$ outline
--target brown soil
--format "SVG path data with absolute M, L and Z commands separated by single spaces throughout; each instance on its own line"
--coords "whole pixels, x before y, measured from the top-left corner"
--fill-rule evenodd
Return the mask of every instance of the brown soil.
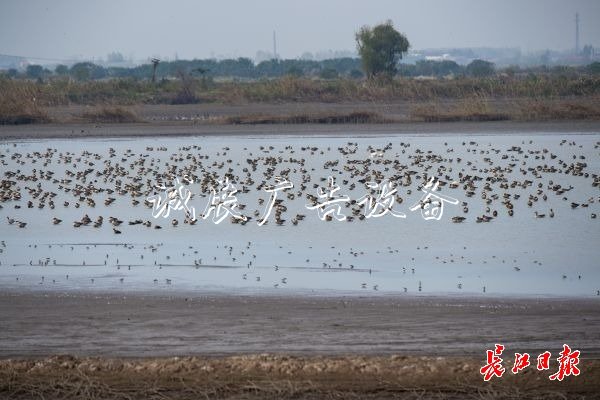
M 0 360 L 0 397 L 15 399 L 41 398 L 46 399 L 188 399 L 215 398 L 238 399 L 315 399 L 319 398 L 418 399 L 427 398 L 444 399 L 532 399 L 597 398 L 600 387 L 600 361 L 582 360 L 579 365 L 582 371 L 579 376 L 566 376 L 562 382 L 547 379 L 553 371 L 537 371 L 534 366 L 512 375 L 510 362 L 505 362 L 506 371 L 502 377 L 485 383 L 480 374 L 481 361 L 476 359 L 449 357 L 405 357 L 396 355 L 383 357 L 346 356 L 342 357 L 301 357 L 263 354 L 213 358 L 195 357 L 156 359 L 107 359 L 61 356 L 32 360 Z

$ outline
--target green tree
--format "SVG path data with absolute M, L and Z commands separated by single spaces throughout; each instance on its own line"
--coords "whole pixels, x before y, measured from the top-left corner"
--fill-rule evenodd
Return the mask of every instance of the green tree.
M 60 64 L 55 67 L 55 73 L 58 75 L 67 75 L 69 70 L 67 66 L 62 64 Z
M 589 71 L 590 72 L 593 74 L 600 74 L 600 62 L 594 62 L 590 64 L 587 67 Z
M 76 80 L 82 81 L 89 80 L 91 76 L 91 69 L 93 68 L 93 64 L 88 62 L 80 62 L 82 63 L 77 63 L 73 65 L 70 69 L 70 73 Z
M 475 77 L 484 77 L 493 75 L 495 73 L 494 64 L 490 62 L 482 60 L 476 59 L 466 66 L 466 71 L 467 75 Z
M 418 60 L 415 65 L 413 72 L 415 75 L 434 76 L 444 76 L 452 74 L 458 74 L 462 72 L 460 66 L 456 62 L 449 60 L 438 61 L 428 60 Z M 405 68 L 402 72 L 406 72 Z
M 402 56 L 408 49 L 410 45 L 406 37 L 394 29 L 392 22 L 389 19 L 386 23 L 378 25 L 372 28 L 364 25 L 356 34 L 357 49 L 362 61 L 364 71 L 369 78 L 379 75 L 384 75 L 393 76 L 397 71 L 397 65 Z
M 28 78 L 37 79 L 42 77 L 43 73 L 43 67 L 40 65 L 28 65 L 26 69 L 26 74 Z

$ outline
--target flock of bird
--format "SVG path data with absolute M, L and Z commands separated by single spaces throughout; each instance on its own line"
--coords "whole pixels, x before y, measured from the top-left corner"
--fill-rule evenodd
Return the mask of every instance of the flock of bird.
M 388 143 L 379 147 L 369 145 L 362 149 L 357 142 L 347 142 L 338 147 L 296 145 L 243 147 L 242 155 L 223 145 L 214 153 L 210 153 L 199 145 L 181 146 L 171 153 L 166 146 L 147 146 L 138 150 L 111 147 L 97 152 L 86 149 L 78 152 L 64 151 L 54 148 L 26 152 L 14 147 L 4 146 L 0 155 L 2 174 L 0 185 L 0 212 L 5 214 L 8 226 L 22 228 L 35 226 L 38 220 L 58 209 L 72 210 L 66 215 L 78 215 L 68 223 L 78 230 L 90 227 L 100 230 L 107 224 L 115 235 L 126 234 L 135 237 L 137 228 L 163 229 L 160 220 L 151 218 L 152 203 L 148 199 L 164 192 L 161 188 L 171 186 L 179 177 L 191 182 L 190 202 L 199 211 L 197 220 L 186 212 L 174 213 L 167 226 L 177 230 L 182 225 L 194 225 L 208 216 L 204 207 L 211 197 L 212 189 L 219 188 L 225 176 L 237 189 L 237 212 L 245 215 L 243 219 L 230 215 L 228 222 L 243 225 L 260 221 L 271 198 L 265 190 L 273 186 L 275 177 L 293 182 L 293 187 L 279 193 L 273 204 L 273 214 L 263 222 L 283 226 L 307 224 L 307 209 L 292 211 L 291 203 L 315 207 L 321 200 L 317 194 L 328 189 L 328 176 L 333 177 L 340 188 L 336 195 L 348 195 L 350 199 L 341 203 L 342 211 L 348 214 L 344 221 L 366 223 L 365 208 L 358 200 L 367 194 L 377 197 L 376 191 L 366 185 L 370 183 L 393 182 L 398 191 L 393 196 L 394 208 L 418 201 L 429 178 L 436 178 L 442 193 L 462 199 L 458 208 L 448 208 L 449 220 L 455 223 L 489 223 L 499 218 L 513 218 L 516 214 L 530 215 L 531 219 L 552 218 L 559 213 L 590 209 L 588 218 L 595 219 L 594 204 L 599 202 L 600 174 L 589 167 L 580 145 L 564 138 L 558 145 L 567 149 L 558 154 L 551 149 L 536 146 L 530 141 L 506 148 L 471 140 L 452 146 L 447 143 L 438 151 L 419 149 L 414 142 Z M 107 213 L 116 206 L 132 208 L 128 220 L 119 214 L 103 216 L 90 217 L 97 209 Z M 573 178 L 588 186 L 585 197 L 574 193 Z M 64 213 L 50 217 L 48 224 L 61 226 L 66 223 Z M 217 196 L 215 205 L 225 204 L 226 196 Z M 247 193 L 254 193 L 254 202 L 245 202 Z M 324 267 L 339 267 L 331 262 L 322 262 Z M 285 276 L 277 285 L 288 284 Z M 26 215 L 37 221 L 24 221 Z M 547 206 L 551 197 L 555 206 Z M 595 142 L 594 149 L 600 148 L 600 142 Z M 16 218 L 10 210 L 22 216 Z M 92 235 L 92 231 L 86 230 L 85 235 Z M 330 214 L 325 220 L 333 221 Z M 11 236 L 6 228 L 2 231 Z

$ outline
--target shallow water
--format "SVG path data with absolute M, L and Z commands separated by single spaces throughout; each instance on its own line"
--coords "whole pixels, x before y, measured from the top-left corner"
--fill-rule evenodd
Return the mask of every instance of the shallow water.
M 591 217 L 599 212 L 599 188 L 591 186 L 600 169 L 599 134 L 471 135 L 395 135 L 371 137 L 200 137 L 117 140 L 64 140 L 0 142 L 3 179 L 17 181 L 22 200 L 1 202 L 0 288 L 28 290 L 153 291 L 163 293 L 216 290 L 231 293 L 328 293 L 373 294 L 380 293 L 494 295 L 595 296 L 600 288 L 600 220 Z M 238 201 L 247 207 L 240 212 L 254 218 L 244 225 L 231 223 L 229 217 L 217 225 L 210 219 L 199 219 L 196 225 L 185 224 L 183 211 L 172 211 L 168 218 L 154 219 L 142 196 L 134 207 L 131 195 L 105 192 L 91 194 L 97 205 L 90 207 L 72 194 L 76 184 L 116 190 L 116 180 L 126 183 L 157 184 L 155 176 L 139 171 L 143 158 L 146 169 L 169 175 L 167 181 L 184 176 L 183 168 L 194 168 L 195 183 L 188 187 L 194 195 L 189 203 L 201 214 L 209 200 L 209 190 L 202 190 L 198 182 L 211 173 L 221 178 L 230 167 Z M 321 221 L 316 210 L 308 210 L 306 194 L 318 194 L 313 185 L 325 186 L 327 176 L 334 176 L 342 194 L 356 200 L 368 192 L 359 175 L 352 178 L 343 166 L 353 166 L 352 160 L 370 160 L 369 172 L 376 170 L 387 180 L 413 170 L 412 182 L 397 189 L 404 202 L 392 205 L 407 218 L 384 217 L 351 221 Z M 445 203 L 441 220 L 424 220 L 419 210 L 409 210 L 423 195 L 420 189 L 432 175 L 443 182 L 460 181 L 460 173 L 479 176 L 473 196 L 468 198 L 462 183 L 458 188 L 440 186 L 438 193 L 458 199 L 459 205 Z M 276 225 L 273 211 L 267 224 L 259 227 L 254 212 L 263 213 L 270 195 L 257 187 L 265 178 L 264 157 L 275 157 L 277 161 L 267 183 L 274 184 L 273 176 L 289 168 L 288 179 L 295 187 L 279 194 L 287 211 L 282 213 L 283 225 Z M 27 192 L 38 187 L 56 193 L 55 208 L 38 208 L 39 200 Z M 100 214 L 105 218 L 101 227 L 71 225 L 86 214 L 94 221 Z M 97 176 L 95 172 L 119 165 L 120 177 Z M 580 177 L 567 172 L 565 164 L 586 163 Z M 160 230 L 127 223 L 138 218 L 163 226 Z M 508 188 L 503 188 L 491 168 L 503 168 Z M 487 181 L 491 187 L 486 196 L 499 195 L 488 207 L 481 194 Z M 502 200 L 506 192 L 514 205 L 514 216 L 509 216 Z M 499 215 L 488 223 L 476 223 L 476 216 L 489 215 L 496 209 Z M 302 179 L 300 160 L 311 180 L 298 196 Z M 110 215 L 124 221 L 116 235 L 108 220 Z M 548 188 L 550 181 L 570 190 L 558 195 Z M 66 174 L 89 169 L 85 182 Z M 35 181 L 6 176 L 7 172 L 38 177 Z M 23 230 L 8 222 L 7 217 L 28 223 Z M 255 172 L 245 160 L 262 157 Z M 510 187 L 511 182 L 533 181 L 527 188 Z M 307 216 L 295 226 L 290 222 L 297 213 Z M 452 216 L 466 216 L 465 223 L 452 223 Z M 532 170 L 556 166 L 556 172 L 540 170 L 536 177 Z M 54 171 L 50 179 L 40 178 L 40 171 Z M 530 194 L 539 197 L 530 208 L 526 203 Z M 284 195 L 290 191 L 298 194 L 292 201 Z M 342 207 L 343 214 L 352 216 L 351 207 Z M 107 197 L 117 198 L 111 205 L 103 205 Z M 338 147 L 356 152 L 343 156 Z M 246 167 L 254 184 L 246 184 Z M 571 201 L 588 206 L 571 209 Z M 339 160 L 336 166 L 325 166 L 325 162 Z M 171 226 L 171 219 L 178 218 L 179 226 Z M 54 226 L 53 216 L 64 221 Z M 41 158 L 48 148 L 57 150 Z M 508 151 L 518 145 L 522 151 Z M 469 204 L 465 214 L 462 202 Z M 66 152 L 73 153 L 67 163 Z M 537 210 L 544 218 L 534 217 Z

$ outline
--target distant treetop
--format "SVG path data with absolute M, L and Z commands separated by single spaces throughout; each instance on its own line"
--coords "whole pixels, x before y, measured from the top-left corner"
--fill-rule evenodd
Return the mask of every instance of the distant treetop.
M 356 34 L 357 49 L 362 61 L 362 65 L 367 77 L 372 78 L 378 75 L 386 75 L 390 77 L 396 74 L 399 61 L 410 46 L 407 38 L 402 34 L 394 29 L 392 21 L 388 21 L 372 28 L 368 26 L 363 26 Z

